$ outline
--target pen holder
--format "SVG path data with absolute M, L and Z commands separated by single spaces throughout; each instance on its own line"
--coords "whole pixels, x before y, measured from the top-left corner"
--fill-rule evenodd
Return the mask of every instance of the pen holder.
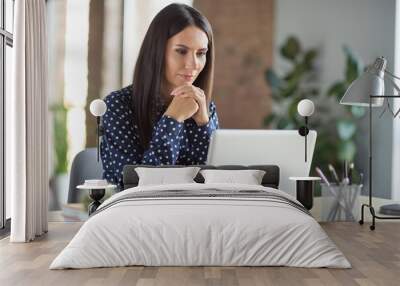
M 360 208 L 360 195 L 363 185 L 349 185 L 343 184 L 337 185 L 331 184 L 329 187 L 326 183 L 321 183 L 321 221 L 358 221 Z

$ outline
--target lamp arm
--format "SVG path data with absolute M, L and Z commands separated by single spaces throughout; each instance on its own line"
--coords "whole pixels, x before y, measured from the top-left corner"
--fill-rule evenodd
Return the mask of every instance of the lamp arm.
M 388 78 L 389 81 L 395 89 L 400 96 L 400 89 L 399 87 L 392 78 Z M 396 76 L 395 78 L 397 78 Z
M 389 70 L 385 69 L 384 71 L 386 71 L 384 72 L 388 74 L 392 77 L 398 79 L 400 79 L 400 77 L 396 76 L 391 72 Z
M 389 70 L 385 69 L 385 73 L 386 73 L 392 77 L 392 78 L 390 78 L 388 78 L 390 83 L 391 83 L 399 95 L 400 93 L 400 89 L 398 85 L 397 85 L 393 79 L 391 79 L 393 78 L 398 79 L 399 79 L 400 81 L 400 77 L 396 76 L 391 72 Z
M 388 77 L 389 81 L 395 89 L 397 91 L 397 95 L 400 95 L 400 88 L 398 86 L 392 78 L 389 78 Z M 400 79 L 400 78 L 394 75 L 390 72 L 386 70 L 384 71 L 394 78 L 399 79 Z M 400 112 L 400 108 L 395 114 L 392 110 L 392 113 L 395 119 L 397 117 Z M 389 105 L 389 102 L 388 103 Z

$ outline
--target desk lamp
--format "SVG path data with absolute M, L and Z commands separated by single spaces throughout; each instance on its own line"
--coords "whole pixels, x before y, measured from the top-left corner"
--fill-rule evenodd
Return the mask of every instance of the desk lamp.
M 390 111 L 391 111 L 394 117 L 398 116 L 399 111 L 395 113 L 391 110 L 389 103 L 389 98 L 400 98 L 400 90 L 393 80 L 392 78 L 399 79 L 400 79 L 387 70 L 386 69 L 387 62 L 384 57 L 380 57 L 375 60 L 373 65 L 369 66 L 361 76 L 351 83 L 351 84 L 340 101 L 340 104 L 354 106 L 369 107 L 369 187 L 369 204 L 362 204 L 361 211 L 361 220 L 358 222 L 362 225 L 364 222 L 364 208 L 368 207 L 372 216 L 372 224 L 370 227 L 371 231 L 375 229 L 375 219 L 400 219 L 400 217 L 394 216 L 385 216 L 383 217 L 375 214 L 375 210 L 372 203 L 372 107 L 381 107 L 386 99 Z M 393 78 L 389 77 L 391 83 L 398 93 L 397 95 L 384 95 L 384 75 L 386 74 Z M 388 209 L 399 210 L 400 206 L 397 204 L 381 207 L 381 212 Z

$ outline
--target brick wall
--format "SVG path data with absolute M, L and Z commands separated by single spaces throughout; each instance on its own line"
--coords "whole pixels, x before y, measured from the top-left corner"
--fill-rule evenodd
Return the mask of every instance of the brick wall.
M 215 68 L 214 91 L 213 96 L 216 103 L 221 128 L 263 128 L 262 122 L 270 109 L 270 92 L 264 79 L 264 72 L 266 68 L 272 65 L 273 45 L 273 14 L 274 0 L 252 0 L 248 1 L 232 0 L 194 0 L 193 6 L 204 14 L 210 22 L 213 28 L 215 43 Z

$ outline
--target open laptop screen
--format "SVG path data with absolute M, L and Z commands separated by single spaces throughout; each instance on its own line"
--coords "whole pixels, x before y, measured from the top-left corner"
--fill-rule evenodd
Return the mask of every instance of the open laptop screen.
M 305 142 L 304 137 L 300 136 L 297 130 L 275 130 L 233 129 L 217 129 L 212 134 L 208 151 L 207 164 L 219 166 L 217 165 L 237 164 L 242 165 L 265 164 L 271 164 L 279 166 L 280 170 L 280 180 L 279 189 L 295 196 L 295 182 L 289 180 L 289 177 L 294 176 L 300 177 L 309 175 L 314 150 L 317 136 L 317 131 L 311 130 L 307 137 L 307 162 L 305 162 Z

